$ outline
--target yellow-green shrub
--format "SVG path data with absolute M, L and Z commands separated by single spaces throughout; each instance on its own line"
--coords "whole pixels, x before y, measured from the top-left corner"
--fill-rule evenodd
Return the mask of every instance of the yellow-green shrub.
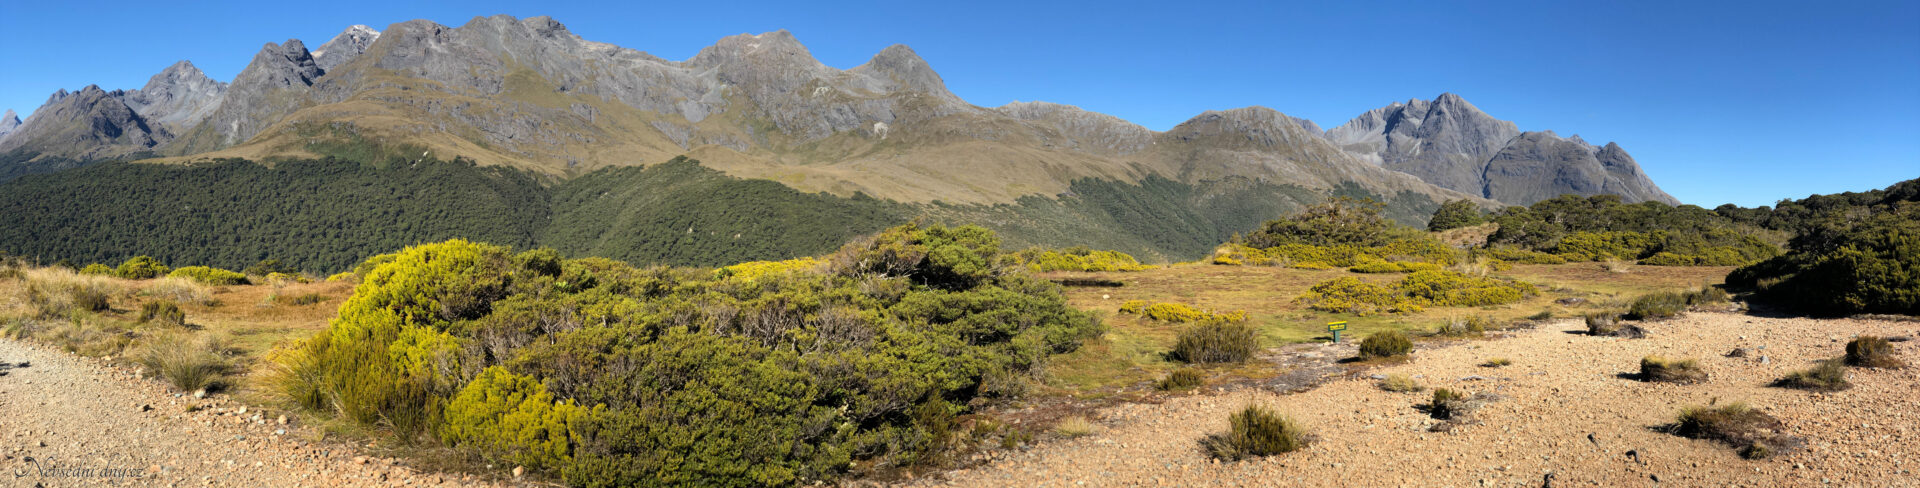
M 213 285 L 238 285 L 247 284 L 247 277 L 243 273 L 205 266 L 188 266 L 175 269 L 166 276 L 190 279 L 202 284 Z
M 1247 316 L 1245 310 L 1219 313 L 1200 310 L 1184 304 L 1168 302 L 1154 303 L 1143 300 L 1130 300 L 1122 304 L 1121 313 L 1135 314 L 1158 321 L 1185 323 L 1191 322 L 1214 321 L 1239 322 L 1246 320 Z
M 823 262 L 815 258 L 799 258 L 781 261 L 758 261 L 742 263 L 724 267 L 716 270 L 716 278 L 728 278 L 748 282 L 752 282 L 769 275 L 779 275 L 815 269 Z
M 571 462 L 570 446 L 581 441 L 568 427 L 582 412 L 569 401 L 556 401 L 541 383 L 530 377 L 515 374 L 495 365 L 484 370 L 454 396 L 445 408 L 444 421 L 439 430 L 439 437 L 449 445 L 475 449 L 492 458 L 543 470 L 557 469 Z
M 350 272 L 343 272 L 334 274 L 327 277 L 324 281 L 331 282 L 354 281 L 358 278 L 354 273 L 349 271 Z
M 1476 251 L 1488 257 L 1499 260 L 1527 264 L 1567 264 L 1567 259 L 1558 255 L 1527 249 L 1507 247 L 1492 247 Z
M 1027 269 L 1035 272 L 1064 271 L 1108 272 L 1117 271 L 1137 271 L 1151 269 L 1152 266 L 1141 264 L 1134 256 L 1117 251 L 1095 250 L 1080 247 L 1060 250 L 1051 250 L 1029 249 L 1014 256 L 1018 261 L 1024 263 Z
M 84 275 L 111 276 L 115 274 L 114 268 L 100 263 L 92 263 L 78 271 Z
M 1422 305 L 1437 306 L 1477 306 L 1494 305 L 1515 302 L 1538 293 L 1532 285 L 1526 283 L 1471 276 L 1449 271 L 1418 271 L 1404 278 L 1398 285 L 1399 289 Z
M 1371 284 L 1353 277 L 1340 277 L 1317 284 L 1295 300 L 1311 309 L 1331 312 L 1352 313 L 1365 316 L 1380 313 L 1412 313 L 1422 311 L 1422 307 L 1395 287 Z
M 1410 262 L 1367 261 L 1351 267 L 1349 271 L 1360 273 L 1406 273 L 1420 271 L 1437 270 L 1441 269 L 1441 265 L 1430 263 Z
M 115 269 L 115 276 L 127 279 L 150 279 L 166 275 L 170 270 L 167 266 L 148 256 L 136 256 L 125 261 Z

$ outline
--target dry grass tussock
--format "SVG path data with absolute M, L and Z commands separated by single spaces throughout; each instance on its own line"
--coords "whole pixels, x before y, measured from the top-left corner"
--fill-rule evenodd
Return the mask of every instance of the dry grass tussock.
M 23 297 L 38 318 L 60 318 L 71 317 L 77 312 L 94 312 L 108 310 L 110 297 L 119 294 L 124 288 L 119 280 L 100 276 L 82 275 L 63 268 L 40 268 L 21 271 Z
M 234 367 L 231 358 L 236 353 L 221 340 L 208 334 L 173 333 L 156 336 L 144 341 L 134 358 L 149 374 L 160 378 L 181 392 L 191 392 L 203 389 L 215 392 L 229 385 L 227 376 Z
M 1201 440 L 1202 445 L 1213 458 L 1231 461 L 1290 452 L 1304 448 L 1312 441 L 1304 426 L 1284 415 L 1261 405 L 1250 405 L 1229 417 L 1230 429 L 1227 433 L 1211 435 Z
M 1071 438 L 1089 435 L 1095 432 L 1099 427 L 1084 416 L 1076 415 L 1061 419 L 1054 427 L 1054 431 L 1061 436 Z
M 1643 381 L 1688 384 L 1703 382 L 1707 380 L 1709 376 L 1699 365 L 1696 359 L 1669 359 L 1654 355 L 1650 355 L 1643 358 L 1640 364 L 1640 374 Z
M 1668 427 L 1672 433 L 1685 437 L 1720 441 L 1738 449 L 1742 456 L 1749 459 L 1761 459 L 1788 452 L 1801 444 L 1801 440 L 1783 433 L 1784 423 L 1768 414 L 1752 408 L 1743 403 L 1735 402 L 1717 408 L 1708 406 L 1690 406 L 1681 411 L 1675 423 Z
M 141 295 L 182 304 L 213 305 L 213 293 L 209 287 L 184 277 L 166 277 L 154 280 L 140 291 Z

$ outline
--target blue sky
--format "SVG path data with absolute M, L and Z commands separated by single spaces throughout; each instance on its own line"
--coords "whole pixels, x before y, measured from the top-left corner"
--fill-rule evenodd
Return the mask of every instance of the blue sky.
M 975 104 L 993 106 L 1020 99 L 1075 104 L 1162 131 L 1205 110 L 1263 105 L 1331 127 L 1390 102 L 1453 92 L 1521 128 L 1621 143 L 1662 187 L 1686 203 L 1759 205 L 1810 194 L 1876 188 L 1920 175 L 1920 2 L 1583 2 L 1579 5 L 1532 2 L 947 2 L 931 6 L 905 2 L 728 2 L 724 8 L 701 2 L 389 2 L 199 2 L 190 7 L 139 2 L 0 2 L 0 107 L 27 113 L 57 88 L 135 88 L 175 60 L 189 59 L 218 80 L 230 80 L 263 44 L 298 37 L 314 49 L 350 24 L 386 25 L 420 17 L 455 26 L 483 15 L 553 16 L 587 39 L 644 50 L 668 59 L 685 59 L 724 35 L 789 29 L 823 62 L 842 69 L 858 65 L 889 44 L 906 43 L 928 60 L 955 93 Z

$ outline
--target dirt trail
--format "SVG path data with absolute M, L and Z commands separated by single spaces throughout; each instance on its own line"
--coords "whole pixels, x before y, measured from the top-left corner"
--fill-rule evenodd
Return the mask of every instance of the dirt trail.
M 308 442 L 315 434 L 304 426 L 279 424 L 279 413 L 263 413 L 219 397 L 197 400 L 189 396 L 176 397 L 155 381 L 137 379 L 131 365 L 77 356 L 0 338 L 0 431 L 1 485 L 10 486 L 482 486 L 447 475 L 415 472 L 388 459 L 363 457 L 338 444 Z M 189 404 L 202 407 L 198 412 L 187 412 Z
M 1844 343 L 1856 334 L 1911 337 L 1920 332 L 1920 323 L 1873 320 L 1818 320 L 1703 313 L 1649 326 L 1648 339 L 1590 338 L 1579 321 L 1555 322 L 1505 338 L 1416 351 L 1413 361 L 1368 372 L 1416 375 L 1425 386 L 1499 394 L 1503 399 L 1481 407 L 1474 422 L 1447 432 L 1428 432 L 1435 421 L 1416 408 L 1429 394 L 1381 392 L 1366 375 L 1333 381 L 1307 392 L 1285 395 L 1259 390 L 1182 397 L 1160 404 L 1129 404 L 1102 410 L 1094 419 L 1105 427 L 1087 437 L 1049 443 L 981 467 L 918 479 L 914 484 L 941 486 L 1541 486 L 1551 478 L 1551 486 L 1920 486 L 1920 366 L 1897 370 L 1849 369 L 1854 388 L 1836 393 L 1814 393 L 1766 386 L 1785 373 L 1843 353 Z M 1742 400 L 1787 422 L 1789 432 L 1807 439 L 1803 450 L 1765 460 L 1746 461 L 1725 445 L 1674 436 L 1654 429 L 1671 421 L 1682 406 Z M 1205 457 L 1196 442 L 1206 434 L 1225 431 L 1228 414 L 1252 401 L 1277 407 L 1307 424 L 1319 440 L 1303 451 L 1236 463 L 1216 463 Z M 1712 378 L 1699 385 L 1648 384 L 1632 379 L 1640 358 L 1649 354 L 1699 359 Z M 1920 364 L 1920 341 L 1895 342 L 1896 353 L 1906 362 Z M 1491 357 L 1509 357 L 1513 365 L 1497 369 L 1478 366 Z M 1755 348 L 1750 358 L 1725 357 L 1734 348 Z

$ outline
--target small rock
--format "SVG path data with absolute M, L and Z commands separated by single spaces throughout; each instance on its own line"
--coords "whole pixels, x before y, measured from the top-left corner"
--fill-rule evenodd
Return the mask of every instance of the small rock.
M 516 466 L 512 471 L 513 476 L 517 478 L 521 477 L 524 473 L 524 466 Z
M 1761 356 L 1759 359 L 1759 363 L 1762 364 L 1770 364 L 1770 358 L 1767 356 Z
M 277 419 L 277 423 L 281 425 L 286 425 L 288 422 L 288 417 L 285 415 L 280 415 Z
M 243 406 L 238 410 L 237 414 L 242 415 L 246 414 L 248 410 L 248 407 L 244 406 Z
M 193 393 L 193 397 L 197 399 L 205 399 L 208 393 L 205 389 L 201 389 L 197 390 Z
M 367 464 L 368 460 L 366 456 L 356 456 L 352 458 L 352 463 L 355 464 L 362 465 Z
M 279 429 L 275 430 L 274 435 L 279 436 L 283 436 L 287 433 L 285 429 Z

